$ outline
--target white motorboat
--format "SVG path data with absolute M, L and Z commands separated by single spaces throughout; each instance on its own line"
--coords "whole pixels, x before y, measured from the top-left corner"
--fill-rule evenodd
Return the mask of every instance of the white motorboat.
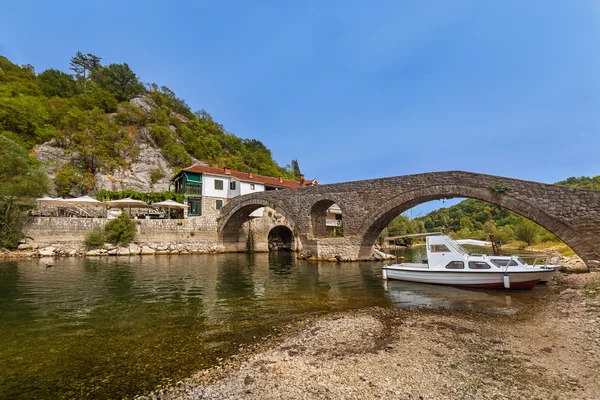
M 545 256 L 545 263 L 537 265 L 535 260 L 533 264 L 528 264 L 523 260 L 523 256 L 516 255 L 508 256 L 471 254 L 452 238 L 438 233 L 426 237 L 427 260 L 422 263 L 404 263 L 387 266 L 383 268 L 383 278 L 425 283 L 471 287 L 482 287 L 516 289 L 532 289 L 538 282 L 550 280 L 560 266 L 556 264 L 550 264 L 551 260 L 549 256 L 538 255 L 539 260 Z

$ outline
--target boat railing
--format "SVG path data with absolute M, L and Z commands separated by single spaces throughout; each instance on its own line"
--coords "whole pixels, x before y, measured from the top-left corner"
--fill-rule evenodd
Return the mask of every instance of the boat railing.
M 462 255 L 467 255 L 469 254 L 467 250 L 460 244 L 448 235 L 444 236 L 447 241 L 447 243 Z
M 533 258 L 533 264 L 530 266 L 535 267 L 539 261 L 543 259 L 544 263 L 539 265 L 542 267 L 547 267 L 548 265 L 552 265 L 556 266 L 560 264 L 560 255 L 554 254 L 512 254 L 509 262 L 507 265 L 514 259 L 522 259 L 526 258 L 530 259 Z M 528 262 L 527 265 L 531 265 Z

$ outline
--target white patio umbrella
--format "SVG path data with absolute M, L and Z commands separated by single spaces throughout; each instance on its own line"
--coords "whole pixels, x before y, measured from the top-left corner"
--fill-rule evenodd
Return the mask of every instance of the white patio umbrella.
M 63 200 L 63 204 L 69 205 L 88 206 L 92 206 L 96 207 L 105 205 L 105 203 L 95 199 L 89 196 L 81 196 L 81 197 L 66 199 Z
M 37 202 L 42 205 L 51 206 L 59 206 L 63 203 L 63 199 L 61 198 L 52 198 L 48 196 L 44 196 L 44 197 L 36 199 L 36 203 Z
M 89 196 L 81 196 L 81 197 L 66 199 L 62 200 L 62 205 L 67 206 L 72 206 L 93 207 L 104 207 L 105 203 L 97 200 Z M 86 216 L 91 216 L 88 212 Z
M 132 208 L 146 208 L 149 206 L 146 202 L 129 198 L 123 198 L 125 199 L 113 200 L 106 202 L 110 207 L 123 209 L 127 207 L 130 213 Z
M 185 209 L 189 207 L 190 206 L 180 203 L 176 202 L 172 200 L 165 200 L 165 201 L 154 203 L 151 205 L 154 207 L 158 207 L 167 208 L 169 212 L 169 218 L 170 216 L 170 210 L 173 209 Z
M 36 201 L 38 204 L 39 215 L 41 216 L 41 207 L 44 206 L 59 206 L 64 205 L 63 199 L 61 198 L 52 198 L 48 196 L 44 196 L 44 197 L 36 199 Z

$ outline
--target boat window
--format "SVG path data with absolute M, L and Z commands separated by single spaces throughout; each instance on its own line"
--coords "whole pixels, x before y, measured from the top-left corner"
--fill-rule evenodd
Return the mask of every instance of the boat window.
M 491 259 L 491 262 L 495 265 L 499 267 L 504 267 L 508 265 L 509 266 L 516 266 L 520 265 L 514 260 L 500 259 Z
M 453 261 L 449 263 L 448 263 L 445 268 L 448 269 L 464 269 L 464 262 L 462 261 Z
M 491 266 L 485 262 L 482 262 L 470 261 L 468 265 L 469 267 L 469 269 L 491 269 Z
M 432 245 L 430 246 L 430 250 L 433 252 L 449 252 L 449 250 L 447 246 L 443 244 L 435 244 L 437 245 Z

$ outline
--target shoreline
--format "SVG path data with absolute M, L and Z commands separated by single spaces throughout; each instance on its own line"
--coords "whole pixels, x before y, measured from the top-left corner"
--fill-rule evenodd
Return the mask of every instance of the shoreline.
M 280 334 L 241 352 L 218 366 L 202 371 L 169 387 L 135 398 L 139 400 L 232 399 L 276 399 L 322 398 L 327 399 L 413 398 L 597 398 L 600 394 L 600 306 L 600 272 L 580 275 L 561 275 L 545 300 L 513 315 L 502 315 L 470 311 L 423 309 L 372 308 L 313 317 L 289 324 Z

